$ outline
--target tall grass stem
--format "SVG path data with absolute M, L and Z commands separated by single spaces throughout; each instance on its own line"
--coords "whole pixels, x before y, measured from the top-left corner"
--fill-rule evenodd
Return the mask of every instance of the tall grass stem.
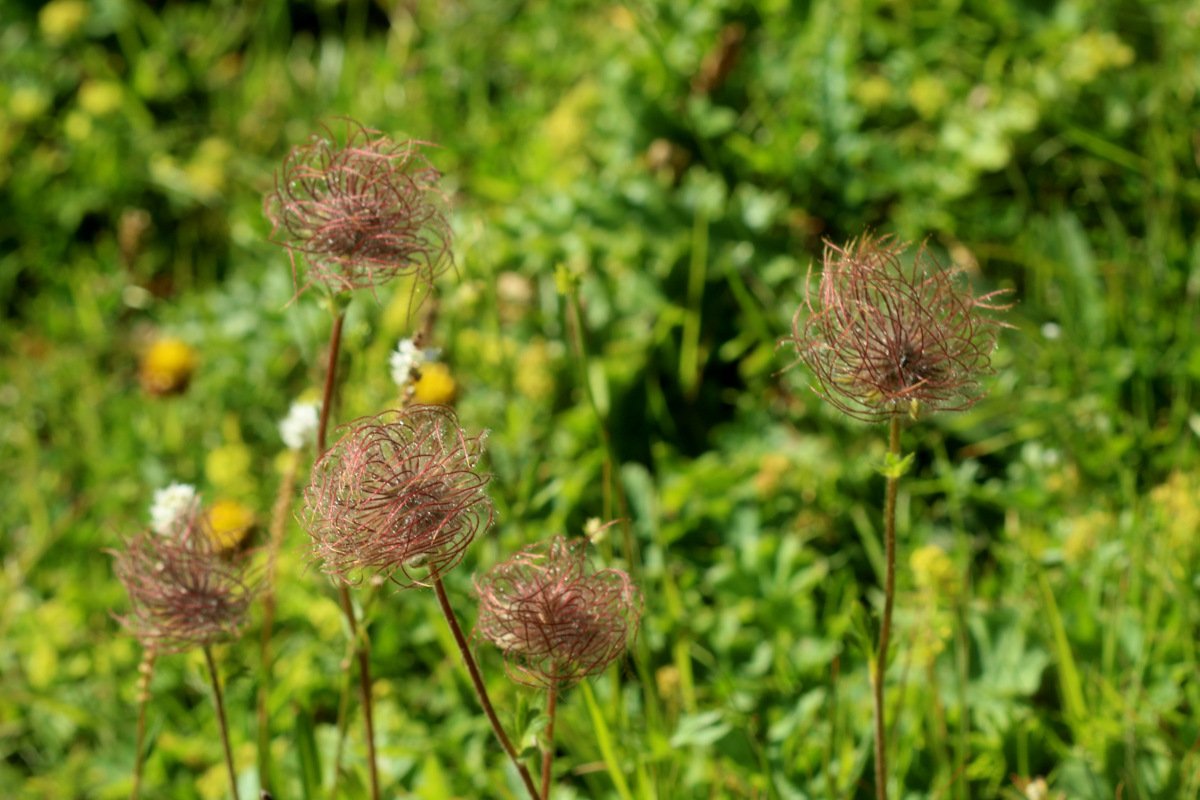
M 608 426 L 606 416 L 601 409 L 592 387 L 589 355 L 584 335 L 584 323 L 578 295 L 578 287 L 572 284 L 566 292 L 566 299 L 570 320 L 568 328 L 573 333 L 572 340 L 576 354 L 580 384 L 597 424 L 604 448 L 604 515 L 606 519 L 614 519 L 613 506 L 615 500 L 623 534 L 624 556 L 636 581 L 640 575 L 640 557 L 632 531 L 628 504 L 620 476 L 620 465 Z
M 154 648 L 146 648 L 138 668 L 139 676 L 137 695 L 138 713 L 136 728 L 135 760 L 131 793 L 131 800 L 138 800 L 142 780 L 144 763 L 144 750 L 147 709 L 150 697 L 149 685 L 152 678 L 156 654 Z
M 275 582 L 277 560 L 295 493 L 295 483 L 301 459 L 302 450 L 290 450 L 272 510 L 269 526 L 266 571 L 262 598 L 263 614 L 260 649 L 260 658 L 262 674 L 258 691 L 257 704 L 258 767 L 261 790 L 270 793 L 272 789 L 272 763 L 270 749 L 270 725 L 268 704 L 273 674 L 271 640 L 276 611 Z

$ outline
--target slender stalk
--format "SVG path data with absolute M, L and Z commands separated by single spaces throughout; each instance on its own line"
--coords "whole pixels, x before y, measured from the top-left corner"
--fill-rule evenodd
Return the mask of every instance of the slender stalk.
M 337 365 L 341 343 L 341 337 L 345 314 L 336 307 L 336 301 L 331 301 L 331 309 L 334 319 L 330 336 L 328 358 L 316 442 L 316 453 L 318 458 L 325 453 L 328 424 L 337 381 Z
M 441 577 L 434 579 L 434 587 L 440 606 L 455 640 L 482 707 L 501 745 L 512 761 L 529 793 L 532 800 L 541 800 L 537 788 L 526 766 L 520 761 L 518 753 L 503 728 L 491 702 L 479 669 L 457 619 L 451 607 Z
M 374 730 L 371 679 L 368 643 L 365 636 L 358 636 L 359 629 L 348 587 L 340 584 L 338 588 L 340 605 L 346 617 L 352 640 L 355 644 L 355 654 L 359 669 L 359 680 L 362 702 L 372 800 L 379 800 L 380 796 Z M 337 385 L 337 366 L 340 350 L 345 314 L 338 306 L 336 298 L 330 298 L 330 304 L 333 321 L 328 349 L 328 356 L 318 428 L 316 452 L 318 459 L 325 453 L 329 420 Z M 334 785 L 340 772 L 340 763 L 335 763 Z
M 895 512 L 899 475 L 890 475 L 887 479 L 884 519 L 885 527 L 885 563 L 884 605 L 877 653 L 874 664 L 873 691 L 876 800 L 887 800 L 886 730 L 884 700 L 884 686 L 894 604 L 895 564 Z M 898 459 L 900 453 L 900 417 L 894 416 L 890 420 L 889 453 Z
M 836 800 L 840 796 L 837 792 L 838 787 L 832 768 L 832 755 L 839 735 L 838 714 L 838 690 L 840 671 L 840 657 L 835 655 L 832 661 L 829 680 L 829 699 L 827 714 L 830 726 L 830 733 L 823 752 L 824 771 L 826 778 L 829 800 Z
M 541 800 L 549 800 L 550 794 L 554 748 L 555 725 L 557 709 L 558 684 L 556 680 L 551 682 L 547 691 L 548 697 L 547 704 L 548 724 L 546 730 L 546 741 L 543 749 L 542 768 Z
M 956 603 L 956 622 L 954 632 L 959 714 L 957 734 L 954 743 L 956 765 L 955 776 L 955 797 L 959 800 L 971 800 L 970 786 L 965 774 L 970 756 L 970 720 L 968 691 L 970 670 L 970 656 L 965 599 L 958 599 Z M 962 597 L 968 597 L 969 580 Z
M 272 766 L 270 748 L 270 730 L 268 710 L 268 702 L 273 674 L 271 639 L 276 610 L 275 585 L 276 564 L 294 495 L 295 483 L 301 458 L 301 450 L 292 450 L 289 454 L 273 508 L 270 522 L 265 580 L 262 597 L 263 613 L 260 653 L 262 675 L 257 696 L 257 727 L 258 767 L 261 790 L 270 793 Z
M 621 464 L 609 428 L 609 423 L 592 388 L 584 321 L 577 285 L 572 280 L 563 291 L 566 307 L 564 325 L 570 333 L 571 343 L 575 351 L 578 379 L 600 432 L 605 455 L 602 471 L 603 503 L 605 518 L 612 519 L 614 498 L 623 538 L 624 555 L 635 583 L 639 583 L 642 569 L 640 552 L 632 528 L 628 501 L 621 478 Z M 656 689 L 656 681 L 646 679 L 650 674 L 646 645 L 640 643 L 633 658 L 641 679 L 640 684 L 643 698 L 645 721 L 650 732 L 661 730 L 661 704 Z M 618 716 L 624 713 L 618 705 Z M 658 783 L 656 770 L 653 782 Z
M 640 554 L 632 534 L 628 503 L 620 478 L 620 463 L 608 427 L 607 420 L 592 389 L 589 370 L 589 354 L 585 341 L 583 316 L 579 301 L 577 287 L 572 286 L 566 293 L 566 300 L 570 318 L 568 326 L 573 335 L 572 340 L 576 353 L 576 362 L 578 366 L 578 380 L 583 390 L 600 432 L 605 454 L 603 469 L 604 514 L 607 519 L 613 519 L 613 499 L 615 498 L 623 535 L 624 555 L 629 565 L 630 572 L 636 579 L 640 574 Z
M 344 678 L 340 692 L 336 722 L 337 738 L 333 763 L 333 779 L 330 784 L 329 795 L 329 800 L 337 800 L 338 794 L 338 786 L 347 735 L 350 698 L 354 681 L 352 673 L 347 667 L 344 672 Z M 348 665 L 355 647 L 355 643 L 348 640 L 348 652 L 344 661 Z
M 216 666 L 210 647 L 204 646 L 204 652 L 212 685 L 219 726 L 221 735 L 232 796 L 235 800 L 239 800 L 239 796 L 236 775 L 230 743 L 229 734 L 222 692 Z
M 372 800 L 380 799 L 373 718 L 372 685 L 369 655 L 369 641 L 365 632 L 359 636 L 359 628 L 348 588 L 344 584 L 339 586 L 339 599 L 349 625 L 351 638 L 354 643 L 355 654 L 359 669 L 359 683 L 363 711 L 366 741 L 368 750 L 368 758 Z
M 156 654 L 153 648 L 147 648 L 139 665 L 139 676 L 137 697 L 138 707 L 138 716 L 136 730 L 135 761 L 131 794 L 131 800 L 136 800 L 139 796 L 143 773 L 144 759 L 144 746 L 146 722 L 146 713 L 150 697 L 149 686 L 152 677 Z

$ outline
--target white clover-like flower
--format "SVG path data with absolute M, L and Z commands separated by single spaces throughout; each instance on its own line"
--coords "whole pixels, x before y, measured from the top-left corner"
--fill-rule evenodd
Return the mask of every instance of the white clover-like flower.
M 419 349 L 411 338 L 400 339 L 395 351 L 390 356 L 390 367 L 392 379 L 398 386 L 403 387 L 408 384 L 413 370 L 428 362 L 436 361 L 440 355 L 440 350 L 436 348 Z
M 166 536 L 173 535 L 179 532 L 180 528 L 186 525 L 198 507 L 199 499 L 196 489 L 193 485 L 175 482 L 162 489 L 156 491 L 150 509 L 151 527 L 156 533 Z
M 320 404 L 315 402 L 293 402 L 286 416 L 279 424 L 280 437 L 289 449 L 298 450 L 308 445 L 315 444 L 319 421 Z

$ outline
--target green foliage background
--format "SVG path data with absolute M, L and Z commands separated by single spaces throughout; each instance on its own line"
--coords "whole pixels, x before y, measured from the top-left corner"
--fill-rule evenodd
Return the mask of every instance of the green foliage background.
M 431 153 L 452 195 L 457 273 L 442 280 L 436 336 L 463 389 L 458 411 L 469 430 L 487 428 L 499 523 L 450 581 L 460 615 L 472 620 L 470 575 L 526 543 L 626 514 L 640 553 L 647 616 L 632 659 L 564 699 L 557 797 L 871 797 L 866 605 L 879 604 L 882 432 L 824 409 L 778 340 L 786 336 L 823 239 L 840 242 L 869 228 L 923 241 L 985 289 L 1015 289 L 989 396 L 969 413 L 925 420 L 905 433 L 917 466 L 901 485 L 899 628 L 889 691 L 898 705 L 892 755 L 898 797 L 1016 797 L 1038 775 L 1069 798 L 1196 797 L 1200 792 L 1197 656 L 1200 472 L 1197 460 L 1200 297 L 1200 2 L 976 0 L 519 2 L 512 0 L 197 3 L 57 0 L 48 6 L 0 1 L 0 410 L 0 786 L 18 798 L 121 798 L 130 792 L 138 648 L 110 617 L 126 603 L 104 551 L 143 525 L 152 490 L 179 479 L 268 513 L 279 480 L 277 420 L 319 378 L 328 317 L 310 297 L 294 301 L 286 255 L 270 244 L 260 204 L 286 151 L 337 116 L 441 145 Z M 480 715 L 431 596 L 381 593 L 370 606 L 382 763 L 388 797 L 514 797 L 518 788 Z M 336 602 L 293 525 L 281 589 L 272 733 L 283 798 L 325 796 L 345 641 Z M 152 687 L 147 797 L 216 798 L 228 791 L 199 657 L 161 660 Z M 386 354 L 413 327 L 401 286 L 351 306 L 343 421 L 394 402 Z M 257 630 L 221 651 L 244 797 L 253 793 Z M 137 354 L 159 333 L 179 335 L 200 350 L 202 368 L 185 396 L 155 400 L 138 389 Z M 480 648 L 503 716 L 525 746 L 535 743 L 542 700 L 505 681 L 498 656 Z M 363 752 L 353 723 L 343 796 L 362 797 Z M 623 564 L 616 533 L 598 558 Z

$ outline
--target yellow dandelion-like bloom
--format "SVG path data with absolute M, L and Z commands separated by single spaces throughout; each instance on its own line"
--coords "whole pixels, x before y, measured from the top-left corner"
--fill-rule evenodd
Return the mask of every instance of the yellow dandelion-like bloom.
M 215 548 L 220 551 L 232 550 L 245 541 L 255 524 L 255 513 L 247 506 L 235 500 L 223 499 L 214 503 L 206 512 L 206 525 L 205 530 Z
M 139 378 L 144 390 L 153 395 L 161 396 L 181 393 L 186 389 L 198 365 L 198 356 L 196 350 L 185 342 L 174 338 L 165 338 L 157 341 L 146 351 L 141 360 L 139 371 Z
M 420 378 L 413 386 L 412 403 L 426 405 L 452 405 L 457 397 L 458 385 L 449 368 L 446 364 L 439 362 L 433 362 L 422 365 Z

